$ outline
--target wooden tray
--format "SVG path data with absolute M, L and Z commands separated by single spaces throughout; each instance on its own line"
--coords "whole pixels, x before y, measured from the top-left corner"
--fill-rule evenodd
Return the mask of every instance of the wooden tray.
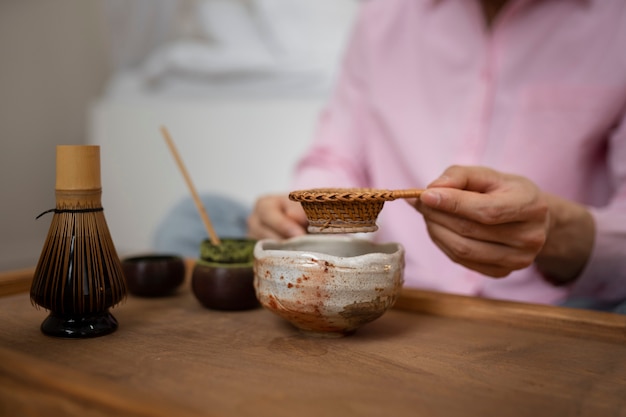
M 317 339 L 304 336 L 278 317 L 262 309 L 240 312 L 219 312 L 202 308 L 191 293 L 188 280 L 178 294 L 170 298 L 146 299 L 131 297 L 112 311 L 121 325 L 117 332 L 100 338 L 84 340 L 53 339 L 42 334 L 38 328 L 47 313 L 32 306 L 27 293 L 32 270 L 24 270 L 0 276 L 0 415 L 45 416 L 355 416 L 626 416 L 626 317 L 607 313 L 497 301 L 412 290 L 405 291 L 394 309 L 378 320 L 341 339 Z

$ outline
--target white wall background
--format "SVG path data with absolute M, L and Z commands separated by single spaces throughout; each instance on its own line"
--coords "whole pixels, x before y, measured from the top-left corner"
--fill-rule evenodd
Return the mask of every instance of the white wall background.
M 0 271 L 36 265 L 51 221 L 49 216 L 35 220 L 36 215 L 55 206 L 55 148 L 57 144 L 75 144 L 84 142 L 86 137 L 87 111 L 89 103 L 101 93 L 109 70 L 98 7 L 99 1 L 69 0 L 1 0 L 0 5 L 0 253 Z
M 93 108 L 90 139 L 92 143 L 101 145 L 103 201 L 108 225 L 120 254 L 150 251 L 155 227 L 179 199 L 190 195 L 188 188 L 159 130 L 160 125 L 167 126 L 196 188 L 200 193 L 208 191 L 223 193 L 250 205 L 261 194 L 287 191 L 294 161 L 308 143 L 323 99 L 272 98 L 231 99 L 179 101 L 153 101 L 141 103 L 129 103 L 113 101 L 101 101 Z
M 151 233 L 167 209 L 189 192 L 157 129 L 164 123 L 169 128 L 199 190 L 221 191 L 251 201 L 261 193 L 285 190 L 294 160 L 310 139 L 320 109 L 332 83 L 335 66 L 356 7 L 354 0 L 53 0 L 0 0 L 0 124 L 2 131 L 0 154 L 0 270 L 33 266 L 37 262 L 50 222 L 50 215 L 34 221 L 37 214 L 54 206 L 55 148 L 58 144 L 95 143 L 101 145 L 104 211 L 119 253 L 149 249 Z M 223 13 L 216 21 L 215 9 Z

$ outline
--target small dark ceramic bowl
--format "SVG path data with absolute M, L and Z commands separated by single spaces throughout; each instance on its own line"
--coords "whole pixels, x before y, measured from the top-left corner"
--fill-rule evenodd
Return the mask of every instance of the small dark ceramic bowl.
M 185 276 L 185 263 L 182 257 L 176 255 L 164 254 L 150 254 L 124 258 L 121 262 L 129 292 L 134 295 L 144 297 L 158 297 L 171 295 L 183 283 Z
M 252 262 L 231 264 L 212 263 L 198 260 L 192 272 L 192 291 L 200 303 L 206 308 L 218 310 L 245 310 L 254 308 L 258 306 L 253 282 L 254 278 Z
M 201 304 L 209 309 L 222 310 L 245 310 L 259 306 L 254 289 L 253 252 L 256 240 L 241 238 L 222 238 L 219 245 L 214 245 L 208 240 L 201 243 L 200 252 L 200 258 L 196 263 L 193 270 L 191 279 L 192 291 Z

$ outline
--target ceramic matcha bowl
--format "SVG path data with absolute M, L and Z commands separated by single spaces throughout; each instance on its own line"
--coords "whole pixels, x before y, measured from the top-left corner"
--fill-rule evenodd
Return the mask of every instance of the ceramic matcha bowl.
M 218 246 L 207 240 L 202 242 L 200 248 L 200 257 L 193 268 L 191 282 L 193 294 L 204 307 L 216 310 L 245 310 L 254 308 L 259 306 L 257 301 L 253 285 L 253 251 L 256 241 L 251 239 L 223 238 Z
M 254 285 L 257 298 L 263 307 L 282 317 L 308 335 L 326 337 L 338 337 L 353 333 L 358 328 L 379 318 L 394 304 L 403 284 L 404 260 L 404 248 L 398 243 L 376 243 L 363 239 L 345 236 L 308 235 L 281 241 L 268 239 L 257 241 L 254 250 Z

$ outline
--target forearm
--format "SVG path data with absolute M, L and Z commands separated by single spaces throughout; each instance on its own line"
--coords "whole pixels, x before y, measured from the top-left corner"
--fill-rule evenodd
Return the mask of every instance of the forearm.
M 583 270 L 591 254 L 594 245 L 595 227 L 593 217 L 585 206 L 569 201 L 553 195 L 546 195 L 548 202 L 550 217 L 549 229 L 546 241 L 541 251 L 535 259 L 535 263 L 538 268 L 548 280 L 556 284 L 566 284 L 574 281 Z

